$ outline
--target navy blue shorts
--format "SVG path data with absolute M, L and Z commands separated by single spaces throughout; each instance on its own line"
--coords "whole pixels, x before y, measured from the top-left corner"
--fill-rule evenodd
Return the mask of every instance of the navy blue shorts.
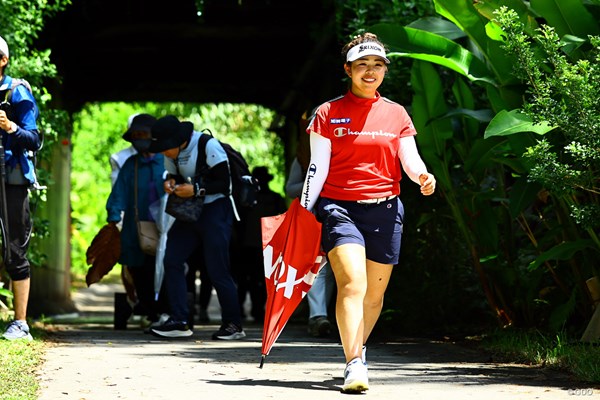
M 403 202 L 398 197 L 378 204 L 360 204 L 356 202 L 335 200 L 321 197 L 317 203 L 316 212 L 317 219 L 322 223 L 322 249 L 327 253 L 337 246 L 349 243 L 361 244 L 365 249 L 367 259 L 378 263 L 395 265 L 399 261 L 404 214 Z

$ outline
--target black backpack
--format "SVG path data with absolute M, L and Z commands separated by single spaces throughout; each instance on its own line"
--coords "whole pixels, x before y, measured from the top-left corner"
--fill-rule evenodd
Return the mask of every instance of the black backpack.
M 236 150 L 230 145 L 219 140 L 219 142 L 227 154 L 229 162 L 232 185 L 232 196 L 235 202 L 238 211 L 242 211 L 246 208 L 254 207 L 257 203 L 257 194 L 260 188 L 258 181 L 252 177 L 248 164 L 240 152 Z M 199 141 L 198 159 L 202 164 L 206 164 L 206 150 L 205 152 L 206 143 L 214 136 L 209 129 L 204 129 L 205 134 L 201 135 Z

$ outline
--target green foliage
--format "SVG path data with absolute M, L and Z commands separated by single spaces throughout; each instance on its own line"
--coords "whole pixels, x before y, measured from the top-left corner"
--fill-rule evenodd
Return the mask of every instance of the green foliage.
M 345 41 L 354 35 L 364 33 L 368 27 L 376 23 L 391 23 L 404 25 L 412 22 L 416 19 L 434 15 L 433 3 L 429 0 L 416 0 L 408 1 L 394 0 L 390 1 L 382 0 L 355 0 L 351 1 L 338 1 L 338 12 L 337 14 L 338 26 L 342 30 L 339 36 Z
M 575 16 L 543 1 L 500 0 L 466 3 L 461 0 L 434 0 L 435 10 L 442 18 L 423 18 L 407 26 L 385 23 L 370 27 L 390 48 L 390 57 L 413 58 L 412 85 L 414 92 L 411 112 L 418 132 L 417 141 L 426 163 L 436 176 L 440 193 L 447 201 L 447 208 L 436 210 L 450 216 L 462 234 L 488 302 L 501 323 L 543 327 L 554 330 L 564 325 L 577 331 L 590 313 L 583 279 L 598 272 L 590 248 L 597 247 L 598 239 L 594 229 L 599 221 L 596 217 L 598 137 L 596 131 L 597 103 L 596 38 L 574 37 L 582 31 L 594 33 L 598 23 L 587 17 L 589 5 L 577 0 L 564 0 L 582 11 L 582 25 Z M 504 51 L 506 32 L 495 21 L 496 12 L 503 4 L 519 11 L 515 17 L 522 35 L 513 41 L 514 54 Z M 536 23 L 540 16 L 547 21 L 556 21 L 556 35 Z M 537 31 L 543 34 L 533 52 L 527 51 Z M 514 66 L 526 68 L 526 77 L 514 73 Z M 531 112 L 535 100 L 540 100 L 535 113 Z M 494 116 L 486 127 L 485 116 Z M 535 135 L 544 135 L 544 140 L 538 142 Z M 529 93 L 534 99 L 523 104 Z M 578 228 L 576 220 L 588 223 Z
M 600 365 L 598 361 L 600 354 L 600 349 L 597 345 L 582 343 L 571 337 L 566 331 L 560 331 L 554 335 L 549 335 L 538 330 L 510 329 L 494 331 L 483 339 L 482 347 L 492 353 L 495 360 L 530 364 L 540 366 L 544 366 L 561 370 L 571 373 L 578 379 L 583 382 L 596 384 L 600 383 Z
M 38 37 L 44 26 L 44 20 L 53 16 L 58 12 L 64 10 L 67 5 L 71 4 L 71 0 L 40 1 L 20 0 L 2 1 L 0 8 L 0 25 L 2 29 L 0 35 L 8 42 L 10 53 L 10 60 L 7 73 L 12 76 L 25 78 L 29 80 L 33 87 L 37 100 L 43 105 L 49 100 L 49 96 L 42 84 L 45 79 L 56 77 L 56 66 L 50 62 L 50 50 L 37 50 L 33 48 L 33 43 Z
M 256 105 L 246 104 L 160 104 L 152 103 L 138 104 L 116 103 L 88 104 L 74 119 L 72 166 L 72 190 L 71 194 L 72 210 L 72 273 L 81 276 L 86 272 L 85 253 L 96 233 L 106 222 L 106 202 L 111 190 L 109 156 L 130 144 L 122 139 L 122 135 L 126 130 L 129 116 L 135 113 L 145 112 L 160 117 L 170 113 L 193 123 L 196 130 L 207 128 L 220 140 L 230 144 L 244 155 L 251 168 L 261 165 L 267 166 L 275 178 L 270 183 L 271 189 L 284 194 L 284 166 L 283 145 L 279 137 L 268 129 L 274 114 L 269 110 Z
M 537 123 L 545 122 L 557 128 L 557 133 L 548 136 L 527 150 L 525 156 L 531 164 L 529 178 L 543 185 L 554 195 L 569 201 L 572 215 L 576 217 L 575 222 L 589 230 L 600 228 L 600 219 L 596 218 L 600 213 L 600 188 L 597 178 L 600 172 L 600 96 L 600 37 L 589 36 L 589 50 L 572 53 L 578 58 L 571 58 L 564 50 L 565 44 L 552 26 L 542 25 L 533 36 L 529 36 L 513 10 L 502 7 L 497 12 L 499 23 L 505 33 L 505 48 L 508 53 L 516 56 L 515 74 L 527 84 L 527 99 L 522 109 Z
M 13 298 L 14 297 L 13 293 L 9 290 L 4 288 L 4 282 L 0 282 L 0 296 L 4 297 L 9 300 Z

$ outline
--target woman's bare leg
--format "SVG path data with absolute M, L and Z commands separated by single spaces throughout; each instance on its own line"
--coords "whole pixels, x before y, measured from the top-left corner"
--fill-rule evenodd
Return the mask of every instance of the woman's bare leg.
M 387 288 L 394 265 L 377 263 L 373 261 L 367 260 L 366 264 L 367 278 L 367 290 L 363 305 L 364 330 L 363 333 L 363 344 L 365 344 L 375 325 L 381 313 L 383 304 L 384 294 Z
M 345 244 L 334 248 L 327 254 L 335 277 L 337 286 L 336 317 L 346 362 L 361 357 L 364 331 L 363 306 L 367 289 L 367 278 L 365 252 L 364 247 L 358 244 Z

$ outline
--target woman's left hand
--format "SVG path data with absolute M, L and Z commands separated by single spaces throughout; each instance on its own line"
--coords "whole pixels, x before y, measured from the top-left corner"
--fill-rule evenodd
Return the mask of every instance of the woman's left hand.
M 435 190 L 436 181 L 434 176 L 430 173 L 424 173 L 419 176 L 419 179 L 421 187 L 421 193 L 426 196 L 433 194 Z

